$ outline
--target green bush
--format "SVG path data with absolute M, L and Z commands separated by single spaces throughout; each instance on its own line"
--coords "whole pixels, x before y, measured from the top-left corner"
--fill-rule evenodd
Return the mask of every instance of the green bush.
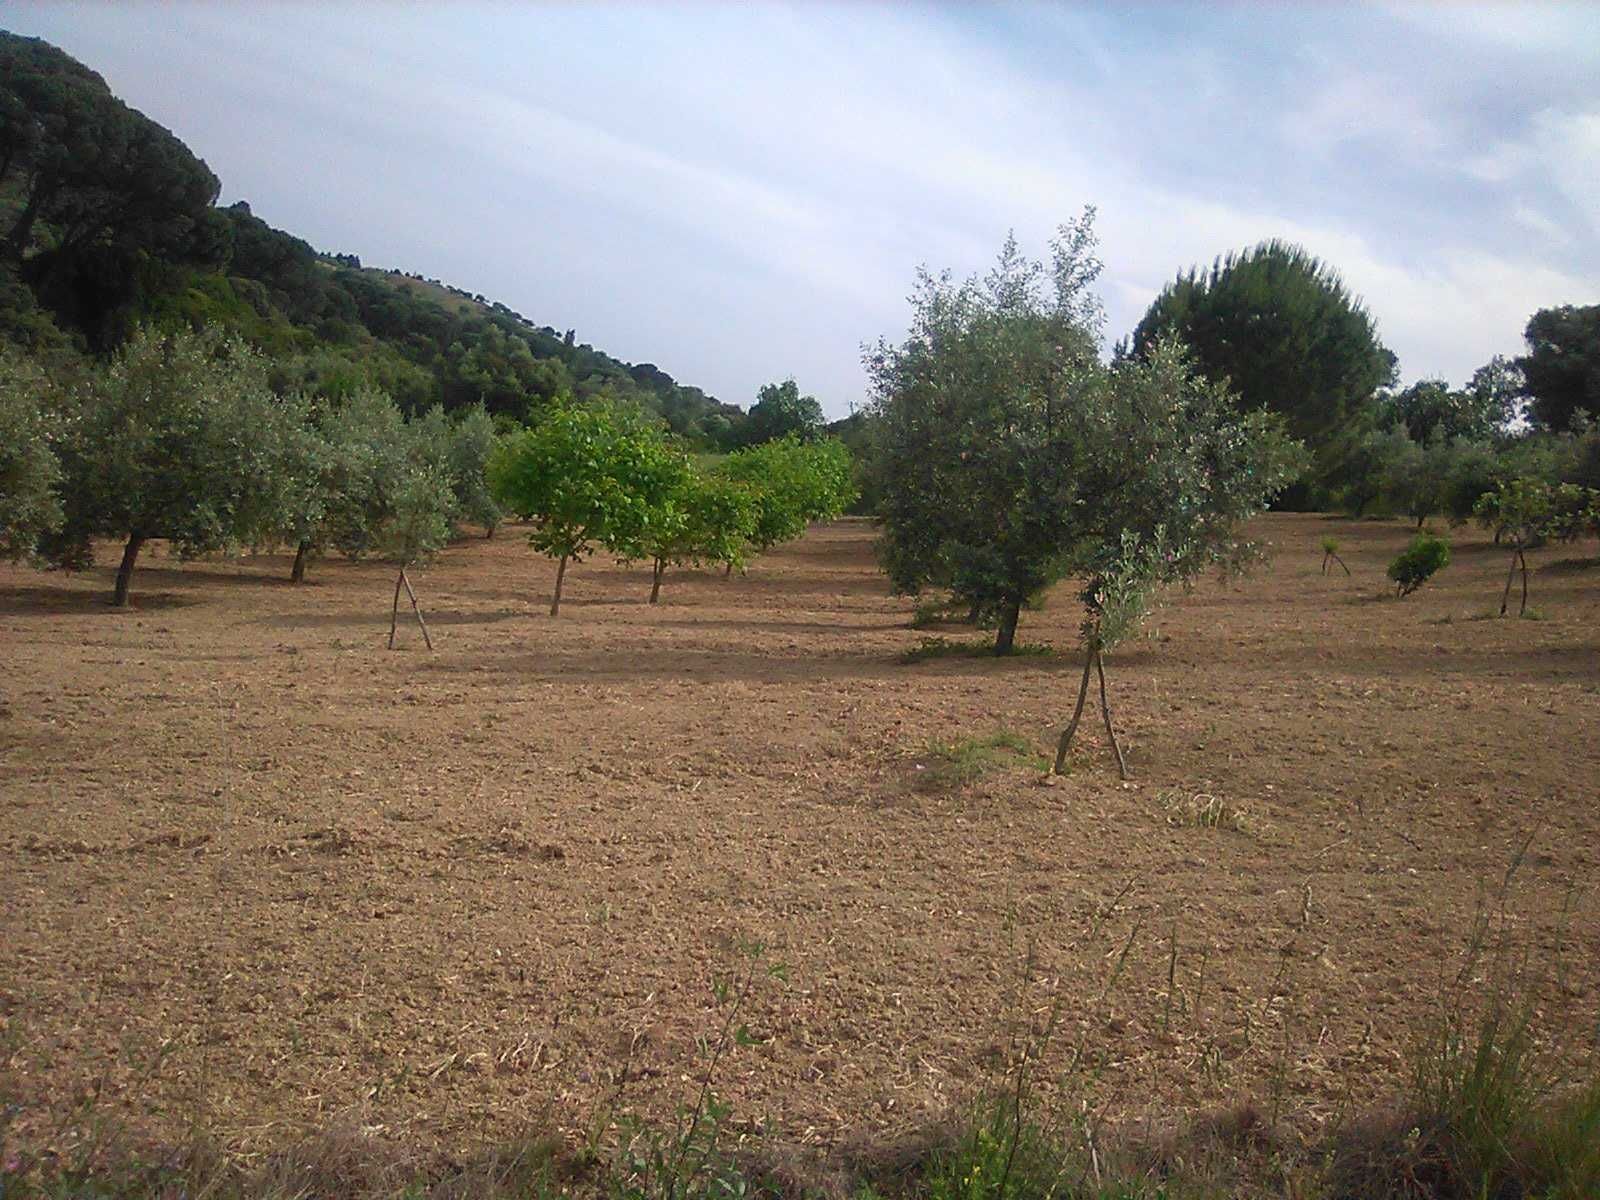
M 1397 584 L 1397 595 L 1404 597 L 1415 591 L 1434 574 L 1450 562 L 1450 548 L 1447 540 L 1428 533 L 1419 533 L 1387 569 L 1387 576 Z

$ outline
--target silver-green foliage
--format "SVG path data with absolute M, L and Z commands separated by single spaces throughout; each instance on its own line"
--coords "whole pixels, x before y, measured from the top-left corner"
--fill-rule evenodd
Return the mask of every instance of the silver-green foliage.
M 1211 564 L 1239 564 L 1254 552 L 1237 528 L 1295 476 L 1298 447 L 1282 434 L 1280 418 L 1263 412 L 1240 413 L 1226 385 L 1202 379 L 1179 344 L 1162 339 L 1141 359 L 1107 367 L 1099 358 L 1100 305 L 1088 288 L 1099 271 L 1090 210 L 1060 231 L 1050 265 L 1030 261 L 1009 240 L 989 275 L 960 282 L 923 272 L 916 288 L 910 338 L 900 346 L 881 343 L 867 355 L 881 440 L 885 564 L 896 587 L 911 594 L 931 585 L 950 588 L 962 602 L 998 620 L 997 653 L 1010 649 L 1021 605 L 1048 585 L 1068 576 L 1086 577 L 1086 640 L 1102 646 L 1107 635 L 1126 636 L 1156 586 L 1190 578 Z
M 166 538 L 183 557 L 206 553 L 251 536 L 277 502 L 282 464 L 280 439 L 273 434 L 282 418 L 282 407 L 268 385 L 264 361 L 243 343 L 211 334 L 163 334 L 140 329 L 104 368 L 91 374 L 63 401 L 61 441 L 66 542 L 56 551 L 63 558 L 77 557 L 91 536 L 126 540 L 115 600 L 125 603 L 129 576 L 141 545 L 149 538 Z
M 50 439 L 54 423 L 49 407 L 50 381 L 34 363 L 11 352 L 0 353 L 0 558 L 15 560 L 32 557 L 40 537 L 58 530 L 63 516 L 57 492 L 61 471 Z

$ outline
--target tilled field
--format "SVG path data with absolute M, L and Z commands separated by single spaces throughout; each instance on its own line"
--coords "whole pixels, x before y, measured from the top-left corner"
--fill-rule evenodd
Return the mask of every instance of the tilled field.
M 742 1126 L 812 1143 L 904 1125 L 970 1096 L 1005 1070 L 1017 1018 L 1059 1017 L 1041 1078 L 1120 1115 L 1164 1114 L 1250 1096 L 1309 1126 L 1393 1088 L 1416 1023 L 1487 971 L 1456 981 L 1473 918 L 1486 903 L 1541 977 L 1542 1027 L 1575 1055 L 1594 1046 L 1600 995 L 1600 550 L 1592 543 L 1532 555 L 1534 620 L 1494 620 L 1507 557 L 1476 530 L 1458 532 L 1455 563 L 1415 597 L 1396 602 L 1381 571 L 1410 533 L 1400 524 L 1274 515 L 1258 525 L 1275 557 L 1248 580 L 1172 595 L 1143 640 L 1107 660 L 1133 779 L 1121 785 L 1098 722 L 1086 720 L 1071 775 L 1051 781 L 1038 760 L 999 749 L 986 773 L 951 760 L 950 746 L 1007 731 L 1048 752 L 1077 694 L 1073 586 L 1024 616 L 1020 640 L 1055 645 L 1056 656 L 902 658 L 925 637 L 976 638 L 960 626 L 917 631 L 874 567 L 870 526 L 841 521 L 755 562 L 746 577 L 678 571 L 648 607 L 649 573 L 596 560 L 570 569 L 562 616 L 546 615 L 554 571 L 514 530 L 457 545 L 416 581 L 437 649 L 426 652 L 414 622 L 385 650 L 392 577 L 384 566 L 321 562 L 294 588 L 283 557 L 186 565 L 152 556 L 136 578 L 133 610 L 108 609 L 109 569 L 71 577 L 0 566 L 0 1073 L 22 1107 L 13 1131 L 41 1144 L 72 1137 L 86 1110 L 170 1134 L 201 1121 L 245 1153 L 334 1116 L 444 1152 L 533 1123 L 575 1132 L 620 1106 L 663 1118 L 690 1095 L 722 1018 L 712 988 L 757 940 L 788 980 L 758 975 L 739 1017 L 755 1043 L 728 1052 L 714 1081 Z M 1320 538 L 1333 533 L 1353 574 L 1321 573 Z

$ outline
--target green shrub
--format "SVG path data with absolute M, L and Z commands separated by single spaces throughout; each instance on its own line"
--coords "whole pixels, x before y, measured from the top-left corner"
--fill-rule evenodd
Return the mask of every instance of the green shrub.
M 1397 584 L 1397 596 L 1406 596 L 1415 591 L 1434 574 L 1450 562 L 1450 548 L 1447 540 L 1425 532 L 1416 535 L 1407 548 L 1388 567 L 1386 575 Z

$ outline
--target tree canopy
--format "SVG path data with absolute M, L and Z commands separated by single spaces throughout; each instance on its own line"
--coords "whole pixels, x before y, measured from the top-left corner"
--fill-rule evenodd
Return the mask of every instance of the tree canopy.
M 1600 421 L 1600 304 L 1583 307 L 1564 306 L 1539 310 L 1530 319 L 1525 330 L 1527 353 L 1515 362 L 1524 374 L 1530 418 L 1545 428 L 1557 431 L 1572 430 L 1581 420 Z
M 92 535 L 126 541 L 114 595 L 115 604 L 127 604 L 131 578 L 140 549 L 151 538 L 168 538 L 183 555 L 203 554 L 255 533 L 279 494 L 281 403 L 266 384 L 264 365 L 247 346 L 212 335 L 163 335 L 141 329 L 104 369 L 94 372 L 63 404 L 64 540 L 53 549 L 58 557 L 77 560 Z
M 1162 335 L 1176 335 L 1193 352 L 1195 367 L 1209 379 L 1228 382 L 1244 408 L 1280 413 L 1291 436 L 1304 441 L 1325 465 L 1338 451 L 1343 435 L 1382 386 L 1392 383 L 1397 360 L 1382 344 L 1371 316 L 1334 270 L 1299 246 L 1273 239 L 1216 260 L 1210 268 L 1185 271 L 1163 289 L 1131 335 L 1132 354 L 1147 357 Z
M 740 439 L 746 445 L 754 445 L 792 435 L 806 441 L 818 435 L 823 424 L 823 412 L 820 404 L 813 396 L 801 394 L 795 380 L 791 377 L 779 383 L 766 384 L 759 389 L 757 401 L 748 412 L 740 432 Z
M 923 272 L 914 295 L 911 335 L 903 345 L 880 344 L 866 357 L 882 439 L 884 559 L 894 584 L 903 592 L 941 585 L 998 622 L 996 653 L 1011 651 L 1020 608 L 1044 587 L 1070 574 L 1091 577 L 1085 596 L 1091 614 L 1106 612 L 1117 562 L 1136 562 L 1152 582 L 1186 578 L 1208 563 L 1237 560 L 1247 550 L 1234 531 L 1290 478 L 1293 453 L 1273 413 L 1239 413 L 1227 384 L 1201 376 L 1173 337 L 1156 339 L 1139 356 L 1107 369 L 1096 355 L 1100 305 L 1089 288 L 1099 271 L 1090 210 L 1060 231 L 1050 265 L 1031 262 L 1009 240 L 988 276 L 961 282 Z
M 561 405 L 547 412 L 536 425 L 503 441 L 488 461 L 488 479 L 496 502 L 519 517 L 536 522 L 528 541 L 538 552 L 560 560 L 550 614 L 558 615 L 567 564 L 602 547 L 625 559 L 650 556 L 653 538 L 666 522 L 677 520 L 672 500 L 687 464 L 682 454 L 669 445 L 661 432 L 638 414 L 618 407 Z

